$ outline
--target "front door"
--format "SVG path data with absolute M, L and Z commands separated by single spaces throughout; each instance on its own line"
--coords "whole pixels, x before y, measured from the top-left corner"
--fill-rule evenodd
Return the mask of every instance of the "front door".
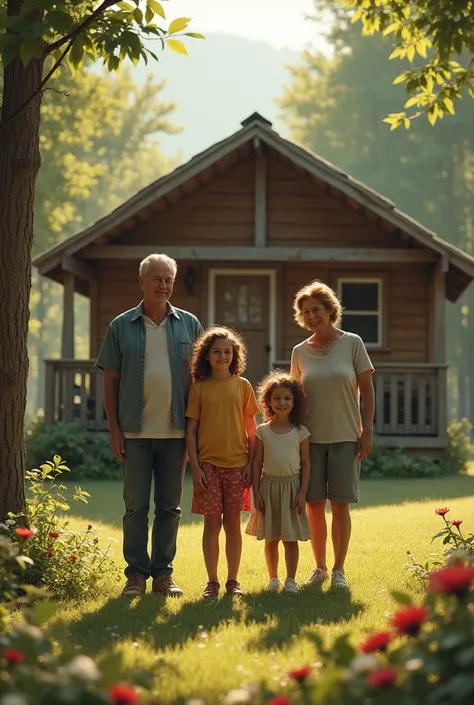
M 264 275 L 230 274 L 221 274 L 216 276 L 215 297 L 215 322 L 234 329 L 243 335 L 247 346 L 247 368 L 243 375 L 255 386 L 269 370 L 269 353 L 270 349 L 269 330 L 269 277 Z

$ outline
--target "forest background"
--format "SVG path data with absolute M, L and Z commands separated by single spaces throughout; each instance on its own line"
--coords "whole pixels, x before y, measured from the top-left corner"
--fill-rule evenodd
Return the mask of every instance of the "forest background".
M 413 121 L 410 130 L 400 128 L 392 132 L 383 119 L 404 104 L 405 88 L 392 82 L 403 69 L 400 61 L 388 61 L 393 48 L 390 39 L 362 36 L 360 24 L 350 24 L 346 14 L 329 0 L 315 0 L 315 10 L 324 12 L 326 31 L 323 54 L 310 45 L 302 54 L 237 36 L 210 34 L 191 57 L 174 56 L 158 64 L 152 76 L 144 67 L 124 70 L 116 76 L 88 67 L 72 76 L 63 76 L 53 88 L 67 91 L 67 96 L 48 90 L 43 101 L 41 131 L 42 167 L 37 181 L 34 255 L 83 229 L 142 188 L 199 151 L 238 129 L 241 120 L 257 109 L 265 115 L 280 133 L 296 140 L 397 203 L 398 207 L 470 254 L 474 254 L 474 103 L 468 98 L 457 102 L 455 115 L 438 122 L 434 128 L 423 118 Z M 29 343 L 30 371 L 28 394 L 28 420 L 41 409 L 44 397 L 44 358 L 59 357 L 62 310 L 61 287 L 33 273 Z M 472 286 L 456 305 L 448 304 L 449 416 L 474 418 L 474 370 L 468 348 L 474 347 L 474 290 Z M 88 358 L 88 301 L 76 295 L 76 356 Z M 308 19 L 320 37 L 319 19 Z

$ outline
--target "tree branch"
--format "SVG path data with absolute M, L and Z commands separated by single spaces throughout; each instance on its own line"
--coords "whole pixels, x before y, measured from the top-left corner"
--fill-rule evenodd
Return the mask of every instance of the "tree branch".
M 43 90 L 45 86 L 60 66 L 66 56 L 73 46 L 74 42 L 81 32 L 91 24 L 99 15 L 103 13 L 110 7 L 116 3 L 116 0 L 104 0 L 94 12 L 83 20 L 72 32 L 53 43 L 47 46 L 43 56 L 45 58 L 54 51 L 65 45 L 66 43 L 66 47 L 45 77 L 43 78 L 38 86 L 21 106 L 11 115 L 5 120 L 0 123 L 0 132 L 17 117 Z
M 73 40 L 99 16 L 105 12 L 110 7 L 117 3 L 117 0 L 104 0 L 96 9 L 92 14 L 87 17 L 71 32 L 55 42 L 48 45 L 45 52 L 45 57 L 71 40 Z

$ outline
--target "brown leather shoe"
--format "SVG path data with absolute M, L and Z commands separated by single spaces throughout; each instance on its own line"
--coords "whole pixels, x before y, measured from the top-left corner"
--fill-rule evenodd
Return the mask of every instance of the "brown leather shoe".
M 183 595 L 183 592 L 179 586 L 175 584 L 170 574 L 161 574 L 154 577 L 152 584 L 152 592 L 155 593 L 163 595 L 161 596 L 180 597 Z
M 142 596 L 146 594 L 146 580 L 143 576 L 139 575 L 133 575 L 128 577 L 127 581 L 122 591 L 121 596 L 129 598 Z
M 220 588 L 220 584 L 218 582 L 214 581 L 209 581 L 206 586 L 202 594 L 203 597 L 207 598 L 211 598 L 218 597 Z
M 243 595 L 243 591 L 241 589 L 239 582 L 235 580 L 231 580 L 227 581 L 225 586 L 226 590 L 226 594 L 232 596 L 239 596 Z

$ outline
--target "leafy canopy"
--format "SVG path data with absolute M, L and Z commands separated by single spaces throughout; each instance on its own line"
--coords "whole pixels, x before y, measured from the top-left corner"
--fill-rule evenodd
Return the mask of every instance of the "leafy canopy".
M 162 48 L 167 47 L 181 54 L 188 54 L 183 42 L 176 37 L 186 36 L 201 39 L 203 35 L 191 32 L 185 32 L 191 19 L 182 17 L 172 20 L 166 29 L 162 26 L 167 20 L 162 3 L 157 0 L 133 0 L 118 2 L 107 0 L 98 3 L 91 0 L 24 0 L 17 15 L 6 16 L 7 0 L 0 0 L 0 59 L 5 66 L 19 56 L 25 68 L 34 59 L 42 60 L 51 57 L 53 74 L 66 56 L 72 68 L 79 68 L 87 57 L 95 61 L 101 59 L 110 71 L 117 71 L 124 59 L 128 58 L 135 66 L 142 58 L 146 64 L 149 58 L 159 59 L 149 45 L 150 41 L 157 41 Z
M 352 22 L 362 22 L 364 34 L 373 35 L 377 33 L 393 37 L 394 49 L 390 58 L 410 61 L 410 68 L 398 76 L 394 82 L 404 84 L 409 97 L 404 106 L 404 111 L 390 114 L 385 120 L 394 129 L 400 126 L 410 127 L 411 120 L 425 114 L 432 125 L 446 114 L 455 114 L 454 103 L 467 93 L 474 98 L 474 0 L 345 0 L 346 7 L 353 11 Z

